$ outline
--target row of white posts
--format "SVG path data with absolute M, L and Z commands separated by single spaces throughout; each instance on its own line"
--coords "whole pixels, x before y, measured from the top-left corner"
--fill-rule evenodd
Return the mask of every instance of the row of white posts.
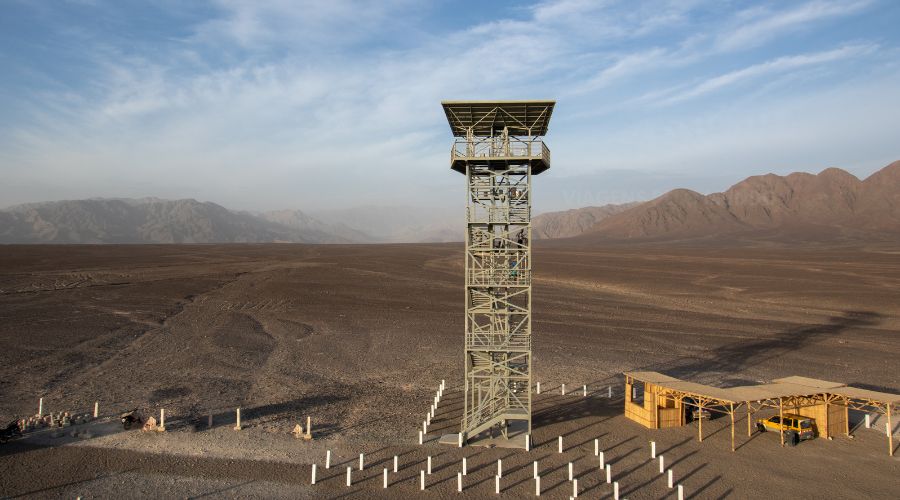
M 667 483 L 667 487 L 671 489 L 675 488 L 673 470 L 670 468 L 666 470 L 664 456 L 662 455 L 657 456 L 656 449 L 656 445 L 655 441 L 650 441 L 650 460 L 658 460 L 659 464 L 659 473 L 662 475 L 666 475 Z M 678 500 L 684 500 L 684 490 L 683 485 L 678 484 L 677 487 Z
M 419 445 L 423 444 L 428 431 L 428 427 L 431 425 L 431 421 L 435 418 L 436 411 L 444 392 L 446 385 L 445 380 L 442 379 L 436 392 L 429 411 L 426 415 L 426 419 L 422 423 L 422 429 L 419 433 Z
M 599 450 L 599 440 L 595 439 L 595 454 L 599 459 L 599 469 L 605 472 L 606 484 L 613 484 L 614 499 L 619 500 L 619 483 L 612 480 L 611 464 L 605 463 L 605 452 Z M 425 491 L 426 485 L 425 477 L 432 474 L 432 456 L 428 455 L 426 461 L 426 468 L 420 471 L 420 489 Z M 535 482 L 535 496 L 541 496 L 541 479 L 538 461 L 533 461 L 533 478 Z M 573 489 L 572 497 L 578 497 L 578 480 L 574 473 L 574 465 L 571 461 L 568 465 L 568 477 L 572 484 Z M 457 473 L 457 490 L 461 492 L 463 488 L 463 477 L 467 475 L 468 470 L 467 457 L 462 457 L 462 471 Z M 501 480 L 503 476 L 503 464 L 502 459 L 497 459 L 497 471 L 495 475 L 495 491 L 498 495 L 501 491 Z M 346 470 L 346 486 L 352 486 L 352 467 L 348 466 Z M 388 477 L 388 468 L 383 469 L 383 487 L 387 488 L 389 484 Z M 358 470 L 363 470 L 365 465 L 363 452 L 358 457 Z M 327 450 L 325 465 L 326 469 L 330 468 L 331 458 L 331 450 Z M 395 454 L 393 461 L 393 472 L 398 472 L 398 456 Z M 315 484 L 317 467 L 313 463 L 311 484 Z M 683 489 L 679 484 L 679 499 L 683 500 Z M 655 458 L 655 443 L 651 443 L 651 453 Z M 669 483 L 671 488 L 672 473 L 670 468 L 669 473 Z M 559 437 L 560 449 L 562 451 L 562 436 Z M 663 471 L 663 463 L 661 459 L 660 467 Z
M 43 399 L 42 396 L 39 400 L 39 408 L 36 416 L 43 417 L 44 415 L 44 410 Z M 99 418 L 99 401 L 94 403 L 93 414 L 93 418 Z

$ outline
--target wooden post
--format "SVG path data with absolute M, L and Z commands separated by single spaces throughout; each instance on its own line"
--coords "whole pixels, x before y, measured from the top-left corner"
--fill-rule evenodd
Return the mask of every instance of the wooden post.
M 735 436 L 734 409 L 734 405 L 732 402 L 730 405 L 731 428 L 731 443 L 732 451 L 735 451 Z
M 849 411 L 849 399 L 845 397 L 844 399 L 845 415 L 845 428 L 846 434 L 849 438 L 850 434 Z
M 747 417 L 747 433 L 748 437 L 752 437 L 752 415 L 750 402 L 748 400 L 747 405 L 746 411 Z
M 891 415 L 892 411 L 892 404 L 888 403 L 886 407 L 887 421 L 887 429 L 889 448 L 889 455 L 892 456 L 894 455 L 893 439 L 893 431 Z
M 698 433 L 699 441 L 702 442 L 703 438 L 702 432 L 703 412 L 703 404 L 701 399 L 698 410 L 699 408 L 699 420 Z
M 784 424 L 783 419 L 784 421 L 783 412 L 783 399 L 781 396 L 779 399 L 779 422 L 780 436 L 781 446 L 783 447 L 785 443 L 784 438 Z
M 99 402 L 97 401 L 94 406 L 93 418 L 98 418 L 99 416 Z
M 309 438 L 311 438 L 311 417 L 307 415 L 306 437 Z

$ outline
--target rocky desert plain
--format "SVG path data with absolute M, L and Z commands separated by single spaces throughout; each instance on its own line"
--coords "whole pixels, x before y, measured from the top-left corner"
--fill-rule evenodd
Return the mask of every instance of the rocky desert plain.
M 543 388 L 534 398 L 533 448 L 529 451 L 492 447 L 456 447 L 438 444 L 439 435 L 457 431 L 461 412 L 463 320 L 463 247 L 461 243 L 401 244 L 6 245 L 0 248 L 0 415 L 4 423 L 37 412 L 40 397 L 46 411 L 90 412 L 98 401 L 100 417 L 74 426 L 32 432 L 0 446 L 0 496 L 11 498 L 494 498 L 497 459 L 504 461 L 500 497 L 534 497 L 533 462 L 538 461 L 542 477 L 541 497 L 568 498 L 573 494 L 567 466 L 572 462 L 581 498 L 613 498 L 593 451 L 596 438 L 624 499 L 677 498 L 649 454 L 652 440 L 688 498 L 896 498 L 900 492 L 900 452 L 889 457 L 883 417 L 865 429 L 862 412 L 851 412 L 852 434 L 783 448 L 773 433 L 747 435 L 745 418 L 738 418 L 737 451 L 731 451 L 729 426 L 724 417 L 704 423 L 704 442 L 698 442 L 696 422 L 677 429 L 649 430 L 623 417 L 623 371 L 650 370 L 719 387 L 750 384 L 798 374 L 894 393 L 900 392 L 900 184 L 900 163 L 880 171 L 877 181 L 851 179 L 837 171 L 749 179 L 740 190 L 706 196 L 684 190 L 606 214 L 579 230 L 578 217 L 559 235 L 551 224 L 534 246 L 534 378 Z M 144 418 L 166 412 L 166 432 L 124 431 L 117 415 L 135 409 Z M 418 444 L 418 431 L 442 379 L 448 384 L 424 443 Z M 296 439 L 290 432 L 311 418 L 312 440 Z M 418 481 L 430 455 L 434 466 L 422 492 Z M 462 457 L 469 463 L 462 493 L 456 491 Z M 237 407 L 241 407 L 242 430 L 234 430 Z M 317 484 L 310 484 L 312 464 L 317 466 Z M 352 467 L 352 486 L 346 486 L 346 467 Z M 332 467 L 324 468 L 328 449 Z

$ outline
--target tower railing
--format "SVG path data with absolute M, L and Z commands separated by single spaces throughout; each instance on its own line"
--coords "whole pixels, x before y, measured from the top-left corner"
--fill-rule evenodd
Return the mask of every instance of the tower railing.
M 521 137 L 511 136 L 505 139 L 501 137 L 475 137 L 471 139 L 456 139 L 451 148 L 451 162 L 458 160 L 469 160 L 481 158 L 509 158 L 540 159 L 549 164 L 550 160 L 550 152 L 546 145 L 541 139 L 529 137 Z

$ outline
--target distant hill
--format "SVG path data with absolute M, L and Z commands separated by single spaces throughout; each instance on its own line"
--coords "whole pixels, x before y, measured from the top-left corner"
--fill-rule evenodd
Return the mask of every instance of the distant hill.
M 370 236 L 338 224 L 329 224 L 318 221 L 298 211 L 284 211 L 259 214 L 229 210 L 215 203 L 201 202 L 192 199 L 168 200 L 146 198 L 142 199 L 96 199 L 50 202 L 20 205 L 0 211 L 0 243 L 217 243 L 264 242 L 341 243 L 373 241 Z
M 785 176 L 771 174 L 749 177 L 723 192 L 706 195 L 684 189 L 676 189 L 657 198 L 601 220 L 578 237 L 588 241 L 633 240 L 734 239 L 745 238 L 786 242 L 795 241 L 824 241 L 895 240 L 900 238 L 900 160 L 862 180 L 841 169 L 829 168 L 817 174 L 795 173 Z
M 532 221 L 532 229 L 534 237 L 540 239 L 550 239 L 571 237 L 585 233 L 601 221 L 611 216 L 637 206 L 641 202 L 634 202 L 623 204 L 609 204 L 597 207 L 587 207 L 556 212 L 543 213 L 535 217 Z

